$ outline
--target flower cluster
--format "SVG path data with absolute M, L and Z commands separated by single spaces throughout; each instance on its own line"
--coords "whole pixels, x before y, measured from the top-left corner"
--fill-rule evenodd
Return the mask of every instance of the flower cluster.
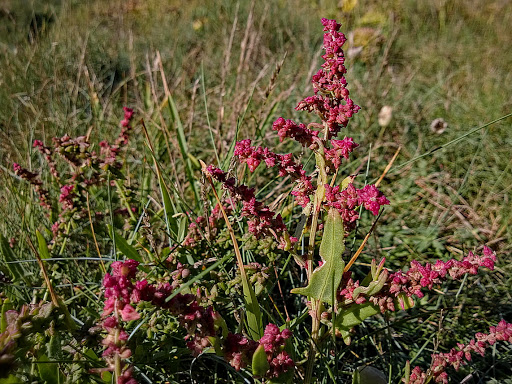
M 187 332 L 187 346 L 196 356 L 200 353 L 207 347 L 211 346 L 209 336 L 215 336 L 221 321 L 219 314 L 214 311 L 212 307 L 204 307 L 199 304 L 197 296 L 190 294 L 181 294 L 175 295 L 172 299 L 168 299 L 173 291 L 171 284 L 167 283 L 160 284 L 156 286 L 150 284 L 145 280 L 136 283 L 136 287 L 140 293 L 140 300 L 146 301 L 151 303 L 156 307 L 168 310 L 171 315 L 175 316 L 180 324 Z
M 224 343 L 224 357 L 226 361 L 238 371 L 242 368 L 246 367 L 252 360 L 255 351 L 258 346 L 257 342 L 249 339 L 241 334 L 237 334 L 229 333 Z
M 395 303 L 397 300 L 402 308 L 406 307 L 404 301 L 406 297 L 410 299 L 414 296 L 421 298 L 424 296 L 422 289 L 432 290 L 433 286 L 440 284 L 450 277 L 455 280 L 462 278 L 466 274 L 476 275 L 480 267 L 485 267 L 493 271 L 496 257 L 492 250 L 488 247 L 484 247 L 482 256 L 475 255 L 471 252 L 460 261 L 453 259 L 446 261 L 439 260 L 434 264 L 427 263 L 423 265 L 413 259 L 410 264 L 410 268 L 406 271 L 398 271 L 394 273 L 390 273 L 386 271 L 386 280 L 381 290 L 375 295 L 368 297 L 353 293 L 361 290 L 355 290 L 360 286 L 360 282 L 352 280 L 349 274 L 345 274 L 343 289 L 340 290 L 338 297 L 339 301 L 347 303 L 352 302 L 359 304 L 369 301 L 380 308 L 381 312 L 389 311 L 395 311 Z
M 341 190 L 340 186 L 336 186 L 332 187 L 327 184 L 325 186 L 325 190 L 326 206 L 335 208 L 339 211 L 344 223 L 346 231 L 350 231 L 354 226 L 359 216 L 356 210 L 357 207 L 362 205 L 374 215 L 377 215 L 382 205 L 389 205 L 389 200 L 373 185 L 367 185 L 362 189 L 356 189 L 351 182 L 345 189 Z
M 293 368 L 294 363 L 290 356 L 284 349 L 286 340 L 290 338 L 292 334 L 289 329 L 285 329 L 281 332 L 279 331 L 279 327 L 274 324 L 268 324 L 265 329 L 263 337 L 259 340 L 259 345 L 263 347 L 266 354 L 268 363 L 270 368 L 265 377 L 275 378 L 288 371 Z
M 426 383 L 428 378 L 434 378 L 435 383 L 448 383 L 448 375 L 446 370 L 450 365 L 456 370 L 471 361 L 471 353 L 477 353 L 484 356 L 486 348 L 492 346 L 498 341 L 506 341 L 512 343 L 512 325 L 504 320 L 501 320 L 497 326 L 491 326 L 488 333 L 477 333 L 474 338 L 467 344 L 458 343 L 456 348 L 452 348 L 448 353 L 443 353 L 433 354 L 431 366 L 427 374 L 418 366 L 412 370 L 407 382 L 410 384 L 422 384 Z
M 123 107 L 124 117 L 120 124 L 122 128 L 120 133 L 112 146 L 106 141 L 102 141 L 99 143 L 101 150 L 100 150 L 103 160 L 100 164 L 101 168 L 106 169 L 110 166 L 117 168 L 121 168 L 121 163 L 117 161 L 117 158 L 121 149 L 128 144 L 130 134 L 133 129 L 131 125 L 131 121 L 134 114 L 133 109 L 125 107 Z
M 52 303 L 40 303 L 38 304 L 23 305 L 19 311 L 10 309 L 1 314 L 4 330 L 0 335 L 0 378 L 7 377 L 16 364 L 16 353 L 21 350 L 22 351 L 34 350 L 30 348 L 25 349 L 24 338 L 32 333 L 41 332 L 48 328 L 48 323 L 56 318 L 54 310 L 55 308 Z M 10 306 L 7 300 L 2 303 L 3 309 Z
M 50 195 L 47 189 L 43 188 L 42 183 L 38 178 L 38 174 L 30 171 L 22 167 L 18 163 L 14 163 L 13 167 L 15 174 L 29 183 L 34 189 L 38 196 L 41 206 L 50 211 L 51 209 Z
M 73 208 L 73 202 L 75 185 L 71 184 L 69 185 L 65 185 L 60 188 L 61 193 L 59 197 L 59 203 L 61 203 L 63 210 L 69 210 Z
M 41 140 L 34 140 L 33 146 L 41 153 L 49 167 L 51 173 L 58 185 L 58 202 L 60 206 L 56 207 L 52 206 L 52 201 L 49 190 L 44 188 L 36 173 L 31 172 L 15 163 L 13 167 L 16 175 L 30 183 L 38 195 L 41 204 L 47 211 L 48 217 L 52 211 L 59 212 L 57 220 L 52 224 L 52 230 L 55 240 L 61 236 L 70 220 L 77 220 L 87 216 L 86 200 L 85 195 L 88 187 L 104 185 L 108 179 L 105 172 L 109 166 L 120 170 L 122 163 L 117 160 L 120 150 L 127 145 L 132 129 L 131 123 L 134 113 L 132 109 L 124 107 L 124 117 L 120 123 L 121 130 L 113 146 L 104 141 L 100 143 L 100 155 L 93 150 L 88 138 L 84 136 L 73 138 L 68 135 L 53 138 L 53 147 L 46 146 Z M 71 172 L 59 172 L 55 158 L 56 154 L 70 165 Z M 124 214 L 124 209 L 117 212 Z
M 108 324 L 107 331 L 114 325 L 119 326 L 117 319 L 121 318 L 124 321 L 138 320 L 140 316 L 132 305 L 143 301 L 152 303 L 156 307 L 168 310 L 180 323 L 187 331 L 188 347 L 197 353 L 209 345 L 208 337 L 216 333 L 215 326 L 218 316 L 211 307 L 206 308 L 199 305 L 196 296 L 189 294 L 176 294 L 172 299 L 168 299 L 174 290 L 169 282 L 157 285 L 149 284 L 147 280 L 133 281 L 137 272 L 138 261 L 128 260 L 124 262 L 116 262 L 112 263 L 113 274 L 106 273 L 103 283 L 105 290 L 105 302 L 103 316 L 110 316 L 104 320 L 103 325 Z M 103 355 L 109 356 L 112 352 L 121 353 L 117 345 L 108 344 L 108 348 Z
M 239 161 L 247 164 L 252 173 L 262 161 L 270 168 L 275 166 L 278 168 L 280 177 L 289 176 L 298 183 L 291 193 L 296 197 L 297 203 L 305 208 L 310 201 L 309 197 L 314 191 L 314 187 L 311 181 L 311 176 L 307 175 L 301 164 L 297 164 L 293 159 L 293 154 L 276 154 L 267 148 L 251 146 L 251 140 L 247 139 L 236 143 L 234 155 L 238 157 Z
M 279 117 L 273 124 L 272 129 L 278 132 L 278 135 L 281 142 L 286 138 L 291 138 L 299 142 L 303 146 L 312 149 L 316 148 L 315 140 L 318 137 L 319 131 L 312 130 L 308 128 L 303 124 L 297 124 L 289 119 L 285 120 L 283 117 Z
M 37 148 L 40 153 L 44 156 L 47 163 L 50 168 L 51 173 L 58 181 L 59 177 L 59 173 L 57 169 L 57 165 L 53 157 L 53 151 L 51 147 L 45 146 L 43 142 L 39 140 L 34 140 L 33 145 L 34 148 Z
M 188 233 L 182 245 L 189 248 L 194 248 L 205 236 L 211 241 L 217 236 L 223 221 L 222 213 L 219 204 L 216 204 L 210 215 L 208 217 L 204 216 L 199 216 L 194 220 L 190 219 L 192 221 L 188 227 Z M 232 205 L 228 201 L 223 207 L 227 214 L 229 215 L 233 209 Z
M 320 70 L 314 75 L 312 80 L 315 92 L 315 95 L 306 98 L 299 103 L 296 109 L 317 113 L 326 124 L 332 136 L 336 136 L 340 130 L 348 124 L 348 120 L 361 109 L 350 99 L 348 89 L 346 88 L 347 82 L 345 78 L 346 68 L 344 65 L 345 59 L 342 47 L 346 40 L 344 34 L 339 32 L 341 25 L 334 20 L 321 19 L 324 26 L 324 45 L 325 53 L 322 57 L 325 61 Z
M 277 214 L 255 198 L 254 189 L 248 187 L 244 185 L 236 185 L 236 178 L 228 177 L 227 173 L 218 168 L 210 165 L 206 170 L 207 174 L 223 184 L 224 188 L 229 191 L 236 200 L 242 202 L 242 216 L 249 217 L 248 226 L 249 232 L 253 234 L 256 238 L 271 236 L 275 237 L 278 242 L 281 249 L 288 249 L 297 239 L 290 237 L 280 214 Z
M 132 300 L 136 301 L 137 296 L 137 291 L 132 281 L 136 277 L 138 262 L 131 260 L 124 262 L 115 262 L 111 264 L 112 271 L 112 275 L 107 272 L 102 283 L 105 288 L 105 297 L 106 299 L 102 316 L 105 317 L 102 323 L 103 328 L 107 331 L 107 336 L 102 342 L 106 347 L 103 356 L 108 365 L 107 370 L 114 372 L 116 370 L 117 380 L 117 384 L 136 384 L 137 382 L 132 377 L 132 369 L 121 361 L 131 356 L 131 351 L 127 346 L 128 335 L 121 325 L 120 320 L 125 321 L 137 320 L 140 316 L 136 311 L 131 304 Z
M 94 157 L 89 151 L 90 144 L 86 136 L 81 136 L 73 138 L 66 134 L 59 138 L 53 138 L 55 152 L 62 156 L 67 162 L 75 168 L 79 169 L 83 166 L 91 165 Z M 79 176 L 75 172 L 75 177 Z
M 349 154 L 360 145 L 354 142 L 353 138 L 348 138 L 346 137 L 342 140 L 338 140 L 332 139 L 331 142 L 333 149 L 324 149 L 326 160 L 332 163 L 335 169 L 338 169 L 341 164 L 341 158 L 349 159 Z
M 115 362 L 130 357 L 131 352 L 126 344 L 128 337 L 122 326 L 121 321 L 139 320 L 140 316 L 132 305 L 144 301 L 167 311 L 176 318 L 187 334 L 185 338 L 188 347 L 194 356 L 199 355 L 206 348 L 213 346 L 212 341 L 224 334 L 220 347 L 224 357 L 237 371 L 251 363 L 254 352 L 258 346 L 258 342 L 253 341 L 240 334 L 227 333 L 225 323 L 221 316 L 210 306 L 202 306 L 198 301 L 200 297 L 190 294 L 178 294 L 170 298 L 174 288 L 168 282 L 156 285 L 151 284 L 146 280 L 136 280 L 138 261 L 128 260 L 124 262 L 115 262 L 111 264 L 112 274 L 108 273 L 104 276 L 105 298 L 102 326 L 107 332 L 107 337 L 102 341 L 106 348 L 103 355 L 108 364 L 107 370 L 112 371 L 116 369 Z M 294 363 L 284 351 L 278 350 L 283 348 L 285 340 L 291 336 L 291 332 L 287 329 L 280 333 L 277 326 L 270 324 L 267 328 L 259 344 L 264 346 L 268 355 L 271 369 L 268 377 L 276 377 L 282 372 L 286 372 Z M 122 364 L 122 372 L 117 372 L 118 384 L 123 383 L 136 384 L 136 380 L 131 377 L 132 368 Z

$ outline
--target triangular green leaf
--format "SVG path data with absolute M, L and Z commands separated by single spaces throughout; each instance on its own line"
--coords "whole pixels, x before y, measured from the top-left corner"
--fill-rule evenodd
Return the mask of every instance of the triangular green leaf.
M 328 213 L 327 219 L 324 226 L 324 232 L 322 241 L 320 247 L 320 254 L 324 263 L 312 273 L 308 286 L 301 288 L 295 288 L 290 292 L 304 295 L 333 305 L 336 291 L 341 281 L 345 264 L 342 257 L 345 248 L 344 243 L 344 232 L 343 221 L 337 209 L 331 208 Z

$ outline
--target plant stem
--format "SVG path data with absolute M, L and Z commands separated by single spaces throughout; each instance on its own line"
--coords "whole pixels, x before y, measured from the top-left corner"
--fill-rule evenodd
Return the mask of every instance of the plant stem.
M 327 175 L 325 169 L 325 160 L 324 149 L 322 143 L 319 143 L 319 149 L 317 153 L 315 153 L 316 163 L 319 173 L 317 185 L 317 189 L 315 193 L 314 208 L 310 233 L 307 261 L 307 273 L 308 281 L 310 281 L 313 271 L 313 263 L 315 244 L 315 240 L 318 223 L 318 218 L 320 214 L 321 206 L 325 196 L 325 184 L 327 184 Z M 311 303 L 312 328 L 309 352 L 309 357 L 306 369 L 306 374 L 304 383 L 308 384 L 311 383 L 316 356 L 320 325 L 320 313 L 321 303 L 319 299 L 312 298 Z

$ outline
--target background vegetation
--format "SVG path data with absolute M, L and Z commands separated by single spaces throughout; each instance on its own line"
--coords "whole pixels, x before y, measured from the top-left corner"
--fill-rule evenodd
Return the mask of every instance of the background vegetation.
M 500 121 L 452 143 L 474 128 L 512 112 L 512 38 L 508 27 L 512 24 L 512 7 L 508 1 L 446 0 L 419 1 L 298 1 L 276 0 L 267 2 L 231 1 L 48 1 L 20 2 L 12 0 L 0 3 L 0 234 L 16 240 L 15 255 L 21 260 L 33 259 L 25 238 L 35 237 L 36 229 L 47 235 L 52 223 L 43 215 L 29 187 L 14 176 L 11 163 L 18 162 L 35 171 L 45 167 L 43 159 L 31 149 L 34 138 L 50 143 L 53 136 L 88 135 L 94 143 L 117 136 L 122 105 L 130 106 L 145 120 L 165 177 L 194 206 L 179 148 L 176 120 L 163 103 L 167 87 L 177 105 L 184 128 L 194 175 L 199 179 L 198 159 L 211 163 L 217 155 L 224 160 L 234 138 L 256 137 L 262 144 L 278 143 L 269 126 L 279 115 L 302 121 L 305 117 L 293 109 L 298 101 L 311 92 L 310 77 L 319 64 L 321 41 L 320 17 L 337 18 L 348 38 L 348 80 L 352 98 L 362 107 L 345 133 L 361 144 L 354 162 L 368 182 L 377 178 L 400 145 L 402 151 L 381 188 L 391 201 L 363 255 L 361 264 L 384 255 L 395 269 L 414 259 L 424 261 L 457 256 L 485 243 L 498 252 L 497 270 L 470 281 L 459 294 L 460 285 L 448 286 L 436 298 L 426 298 L 414 321 L 401 321 L 375 335 L 367 329 L 368 343 L 355 346 L 360 362 L 370 361 L 395 375 L 406 359 L 421 351 L 416 362 L 428 365 L 435 334 L 448 346 L 504 318 L 511 322 L 512 267 L 508 261 L 512 240 L 512 205 L 510 201 L 512 174 L 510 119 Z M 158 199 L 158 179 L 151 174 L 140 125 L 125 160 L 140 206 L 147 204 L 149 195 Z M 98 293 L 102 270 L 90 271 L 97 264 L 68 261 L 53 277 L 55 284 L 89 286 Z M 503 348 L 460 374 L 460 379 L 472 371 L 474 383 L 508 377 L 512 354 Z M 33 285 L 18 302 L 43 299 L 45 293 L 36 263 L 25 263 Z M 59 257 L 89 257 L 93 252 L 93 242 L 68 242 Z M 386 105 L 394 110 L 389 127 L 378 125 L 378 112 Z M 276 186 L 260 192 L 268 203 L 274 201 L 283 190 Z M 90 304 L 90 311 L 99 310 L 84 299 L 70 301 L 75 315 Z M 429 127 L 435 118 L 443 118 L 448 124 L 445 132 L 434 132 Z M 93 203 L 99 209 L 108 205 L 106 195 L 98 195 Z M 98 240 L 110 253 L 108 231 Z M 371 223 L 362 221 L 359 238 L 363 236 Z M 249 184 L 256 185 L 262 175 L 257 175 Z M 382 318 L 376 329 L 391 320 Z M 279 147 L 280 152 L 300 149 Z

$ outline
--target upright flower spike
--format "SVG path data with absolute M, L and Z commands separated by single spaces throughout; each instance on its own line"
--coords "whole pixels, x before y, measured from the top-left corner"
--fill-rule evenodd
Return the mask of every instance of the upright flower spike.
M 323 18 L 322 23 L 324 26 L 324 42 L 323 46 L 325 53 L 322 57 L 324 60 L 322 67 L 313 77 L 312 81 L 315 92 L 315 95 L 306 98 L 299 103 L 296 109 L 317 113 L 327 126 L 331 137 L 335 137 L 341 129 L 347 125 L 350 118 L 361 109 L 350 99 L 345 76 L 346 71 L 344 53 L 342 48 L 346 40 L 345 34 L 339 32 L 341 25 L 334 20 L 330 20 Z
M 13 163 L 13 167 L 14 173 L 18 176 L 31 184 L 38 195 L 40 203 L 40 205 L 50 212 L 52 208 L 49 191 L 42 187 L 42 183 L 39 179 L 37 173 L 30 172 L 30 171 L 22 167 L 17 163 Z

